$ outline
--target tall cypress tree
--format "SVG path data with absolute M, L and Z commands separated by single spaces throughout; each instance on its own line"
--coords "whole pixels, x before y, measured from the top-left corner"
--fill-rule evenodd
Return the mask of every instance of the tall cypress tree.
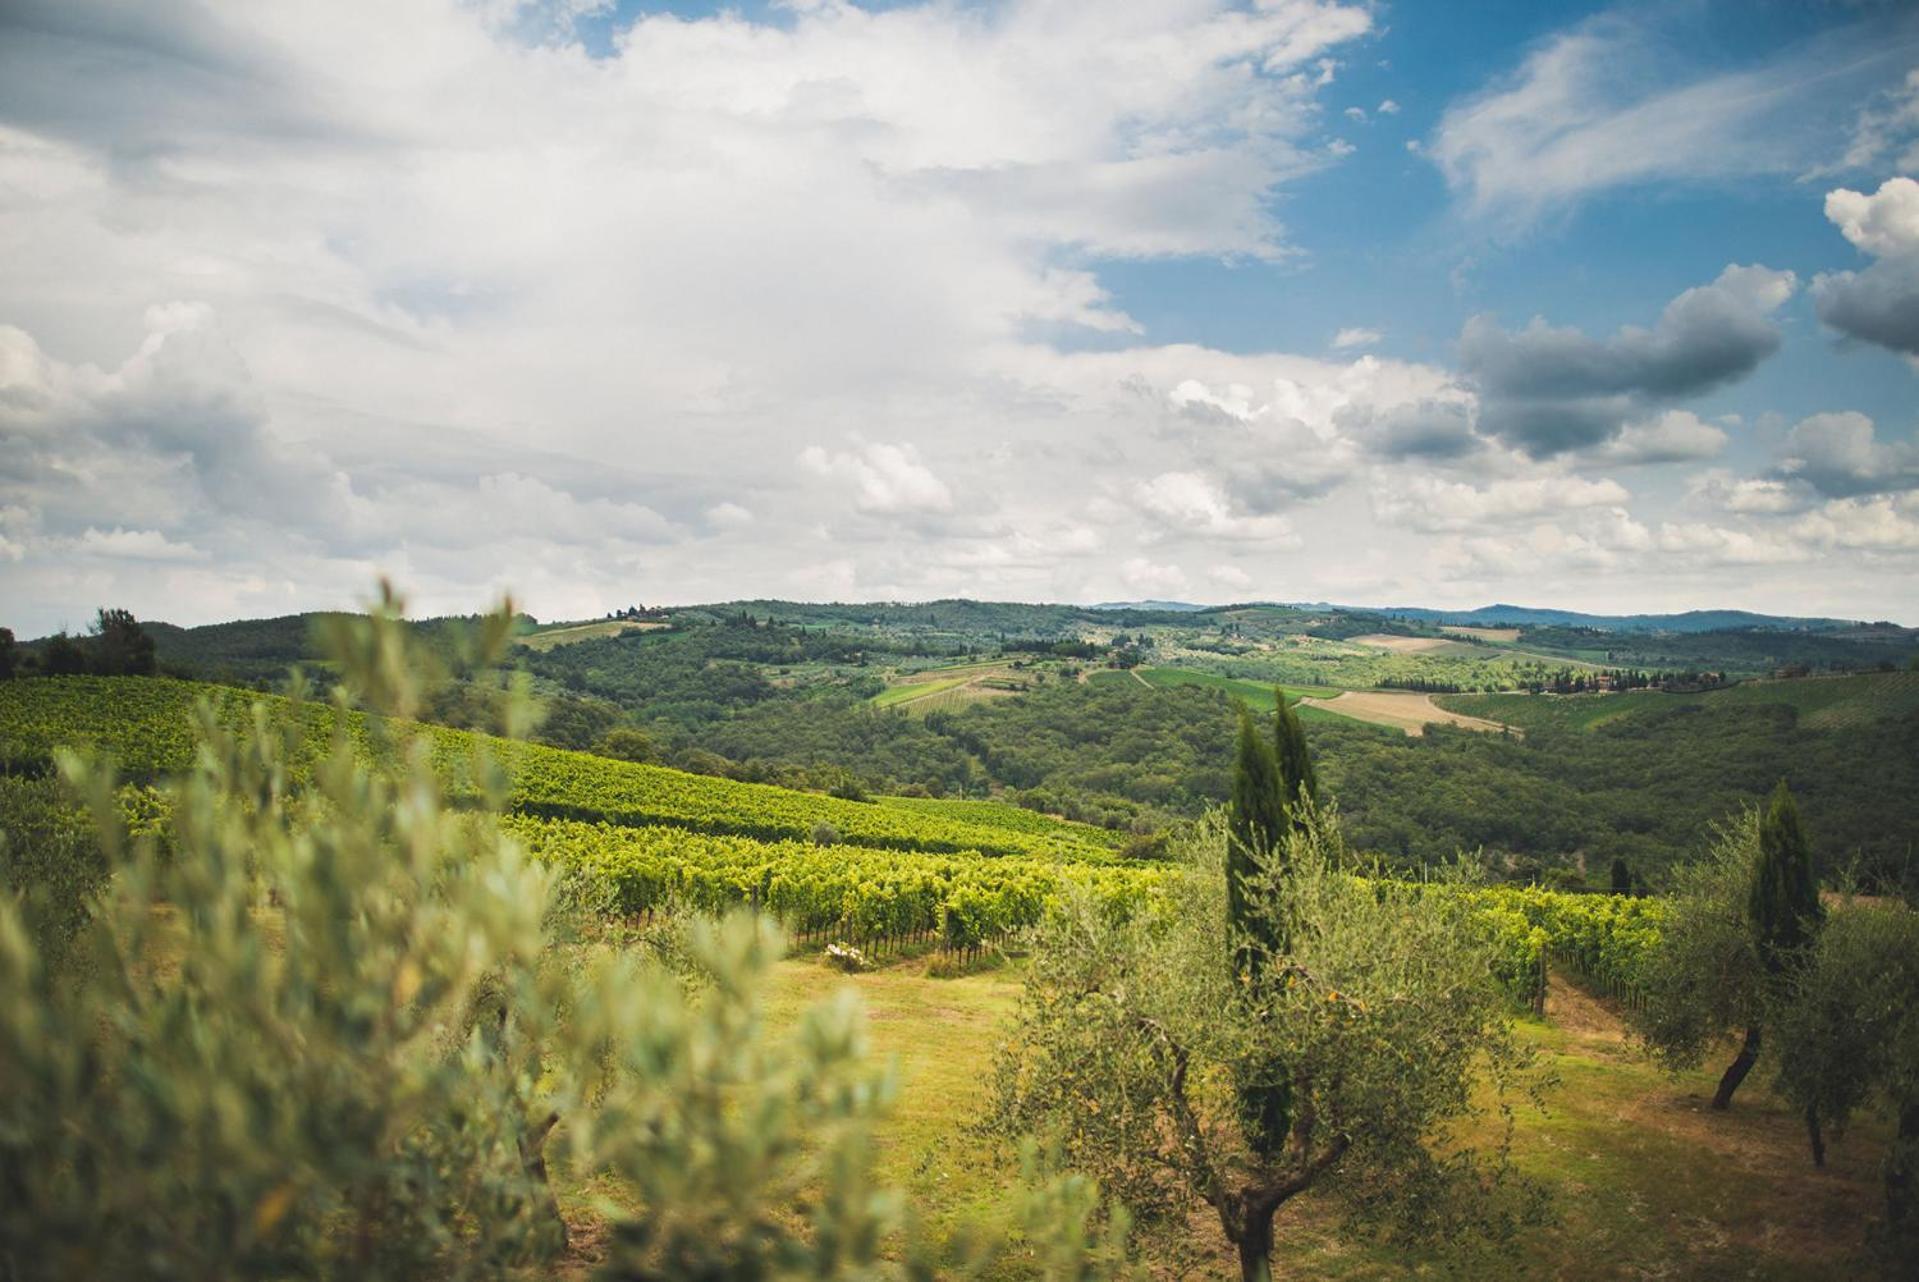
M 1759 830 L 1760 854 L 1755 869 L 1748 910 L 1761 963 L 1772 976 L 1783 974 L 1816 932 L 1823 919 L 1811 849 L 1802 828 L 1796 802 L 1783 778 L 1773 793 Z
M 1283 689 L 1275 687 L 1276 706 L 1274 731 L 1276 756 L 1280 778 L 1282 803 L 1294 826 L 1299 826 L 1294 811 L 1301 799 L 1317 800 L 1317 778 L 1306 743 L 1302 724 L 1295 710 L 1288 704 Z
M 1276 943 L 1271 915 L 1250 891 L 1266 870 L 1268 860 L 1284 839 L 1287 821 L 1282 801 L 1280 770 L 1273 747 L 1261 735 L 1250 713 L 1242 706 L 1229 808 L 1229 847 L 1226 860 L 1228 924 L 1238 972 L 1249 980 L 1263 953 Z
M 1749 885 L 1746 917 L 1755 953 L 1772 987 L 1779 986 L 1823 920 L 1811 848 L 1801 825 L 1797 807 L 1786 781 L 1780 780 L 1758 825 L 1758 846 Z M 1724 1109 L 1759 1057 L 1763 1028 L 1756 1018 L 1747 1028 L 1740 1052 L 1723 1075 L 1711 1104 L 1717 1109 Z M 1816 1160 L 1823 1162 L 1823 1145 L 1816 1116 L 1808 1114 L 1807 1121 Z

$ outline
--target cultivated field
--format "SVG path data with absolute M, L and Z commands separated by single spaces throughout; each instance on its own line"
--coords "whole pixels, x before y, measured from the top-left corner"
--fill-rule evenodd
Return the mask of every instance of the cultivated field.
M 1301 701 L 1302 706 L 1377 724 L 1403 729 L 1410 736 L 1421 736 L 1427 723 L 1448 724 L 1474 730 L 1497 733 L 1508 729 L 1502 723 L 1441 708 L 1429 694 L 1397 691 L 1348 691 L 1328 699 L 1308 697 Z
M 1442 625 L 1438 630 L 1449 635 L 1501 644 L 1511 644 L 1517 642 L 1521 634 L 1521 628 L 1503 628 L 1462 625 Z
M 629 620 L 601 620 L 579 624 L 572 624 L 549 628 L 529 633 L 517 638 L 517 643 L 534 650 L 543 652 L 564 645 L 596 638 L 618 636 L 626 633 L 662 629 L 669 625 L 658 622 L 637 622 Z
M 903 709 L 921 714 L 940 709 L 950 709 L 981 700 L 1006 697 L 1031 687 L 1039 674 L 1032 668 L 1014 668 L 1008 662 L 996 661 L 928 669 L 902 678 L 869 700 L 874 706 Z
M 1406 636 L 1383 634 L 1368 634 L 1349 638 L 1353 644 L 1362 645 L 1402 655 L 1457 655 L 1474 653 L 1471 647 L 1442 638 Z

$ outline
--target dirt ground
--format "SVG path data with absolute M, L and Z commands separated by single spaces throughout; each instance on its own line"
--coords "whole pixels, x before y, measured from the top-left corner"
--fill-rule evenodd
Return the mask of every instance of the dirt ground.
M 1400 654 L 1423 654 L 1452 651 L 1459 644 L 1444 638 L 1403 636 L 1382 634 L 1367 634 L 1350 638 L 1352 643 L 1381 649 Z
M 1410 736 L 1420 736 L 1426 723 L 1452 724 L 1469 729 L 1496 733 L 1506 729 L 1501 723 L 1449 711 L 1437 705 L 1428 694 L 1397 691 L 1348 691 L 1330 699 L 1307 697 L 1301 700 L 1302 706 L 1311 706 L 1360 720 L 1402 729 Z

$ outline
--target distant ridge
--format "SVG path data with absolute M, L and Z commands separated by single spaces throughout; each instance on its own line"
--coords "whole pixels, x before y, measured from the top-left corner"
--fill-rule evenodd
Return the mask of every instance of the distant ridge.
M 1092 605 L 1084 608 L 1096 611 L 1148 611 L 1182 613 L 1197 613 L 1219 608 L 1186 602 L 1159 600 L 1139 600 L 1122 602 L 1107 602 Z
M 1813 632 L 1840 631 L 1862 626 L 1860 621 L 1823 617 L 1775 616 L 1740 610 L 1697 610 L 1671 614 L 1603 615 L 1555 609 L 1525 607 L 1502 603 L 1468 610 L 1446 610 L 1408 606 L 1378 607 L 1332 607 L 1338 609 L 1400 617 L 1427 623 L 1472 626 L 1554 626 L 1612 631 L 1696 633 L 1734 629 L 1756 629 Z

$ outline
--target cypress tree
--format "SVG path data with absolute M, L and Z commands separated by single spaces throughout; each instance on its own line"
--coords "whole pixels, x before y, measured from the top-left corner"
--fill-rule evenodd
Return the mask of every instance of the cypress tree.
M 1288 704 L 1283 689 L 1275 687 L 1276 706 L 1274 731 L 1275 747 L 1283 806 L 1295 826 L 1299 823 L 1293 812 L 1301 798 L 1317 801 L 1317 778 L 1306 743 L 1302 725 L 1296 711 Z
M 1823 919 L 1811 849 L 1803 832 L 1795 800 L 1783 778 L 1773 793 L 1759 830 L 1760 855 L 1755 868 L 1748 910 L 1761 963 L 1773 977 L 1785 972 L 1803 947 L 1808 944 Z
M 1631 895 L 1633 891 L 1633 878 L 1628 865 L 1623 857 L 1616 857 L 1612 863 L 1610 872 L 1611 890 L 1614 895 Z
M 1261 734 L 1249 711 L 1242 705 L 1228 818 L 1229 836 L 1226 864 L 1228 932 L 1235 970 L 1253 1000 L 1259 1000 L 1267 982 L 1267 963 L 1283 946 L 1270 898 L 1260 895 L 1261 888 L 1270 889 L 1271 858 L 1284 844 L 1289 824 L 1279 754 Z M 1291 1076 L 1285 1064 L 1267 1055 L 1251 1054 L 1235 1067 L 1234 1091 L 1242 1130 L 1252 1148 L 1265 1157 L 1279 1152 L 1291 1127 Z
M 1823 919 L 1811 849 L 1800 822 L 1797 807 L 1786 781 L 1780 780 L 1758 825 L 1758 846 L 1749 885 L 1746 917 L 1755 953 L 1770 985 L 1777 989 Z M 1724 1109 L 1759 1057 L 1763 1029 L 1757 1018 L 1748 1026 L 1740 1052 L 1723 1075 L 1711 1105 L 1716 1109 Z M 1823 1165 L 1823 1144 L 1816 1115 L 1809 1112 L 1806 1120 L 1816 1160 Z
M 1240 975 L 1250 979 L 1263 951 L 1276 943 L 1270 914 L 1249 891 L 1266 870 L 1267 860 L 1283 841 L 1287 822 L 1282 802 L 1280 769 L 1273 748 L 1260 734 L 1249 712 L 1242 706 L 1228 816 L 1229 840 L 1226 864 L 1228 925 Z

